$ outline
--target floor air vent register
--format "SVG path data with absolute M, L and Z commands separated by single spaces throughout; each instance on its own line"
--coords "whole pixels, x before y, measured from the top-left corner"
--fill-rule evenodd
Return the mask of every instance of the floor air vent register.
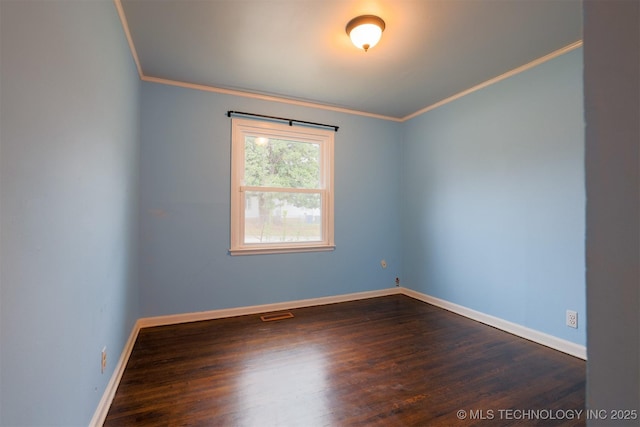
M 292 313 L 290 312 L 280 312 L 276 313 L 272 313 L 263 315 L 261 315 L 260 318 L 263 322 L 265 322 L 288 319 L 294 317 Z

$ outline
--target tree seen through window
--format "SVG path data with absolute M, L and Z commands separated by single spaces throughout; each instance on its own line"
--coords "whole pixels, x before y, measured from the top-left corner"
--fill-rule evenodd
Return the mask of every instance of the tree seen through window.
M 248 209 L 245 213 L 245 243 L 260 242 L 316 241 L 321 239 L 321 198 L 318 192 L 295 191 L 296 189 L 313 190 L 320 189 L 320 144 L 254 136 L 245 136 L 245 150 L 244 185 L 252 190 L 245 192 L 245 199 L 253 202 L 254 209 Z

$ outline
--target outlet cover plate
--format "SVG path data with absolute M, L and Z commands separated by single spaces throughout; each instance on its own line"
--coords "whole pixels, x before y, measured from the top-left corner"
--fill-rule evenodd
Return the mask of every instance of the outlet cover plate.
M 570 310 L 566 310 L 566 325 L 569 327 L 573 328 L 577 328 L 578 326 L 578 314 L 576 311 Z
M 107 350 L 106 346 L 102 349 L 101 354 L 101 373 L 103 374 L 106 368 L 107 362 Z

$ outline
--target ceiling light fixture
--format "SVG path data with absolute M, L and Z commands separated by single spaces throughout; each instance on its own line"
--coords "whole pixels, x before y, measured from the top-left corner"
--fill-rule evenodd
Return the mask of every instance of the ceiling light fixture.
M 352 19 L 346 26 L 346 32 L 355 46 L 366 51 L 378 43 L 385 28 L 385 22 L 379 17 L 372 15 L 363 15 Z

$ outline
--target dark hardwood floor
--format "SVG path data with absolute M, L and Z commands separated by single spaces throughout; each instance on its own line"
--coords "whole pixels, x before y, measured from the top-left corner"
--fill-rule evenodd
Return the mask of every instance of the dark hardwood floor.
M 584 425 L 584 411 L 579 419 L 568 419 L 585 407 L 585 361 L 575 358 L 402 295 L 290 310 L 296 317 L 264 323 L 255 315 L 142 329 L 136 343 L 107 417 L 105 426 L 392 426 L 542 425 L 565 426 Z

